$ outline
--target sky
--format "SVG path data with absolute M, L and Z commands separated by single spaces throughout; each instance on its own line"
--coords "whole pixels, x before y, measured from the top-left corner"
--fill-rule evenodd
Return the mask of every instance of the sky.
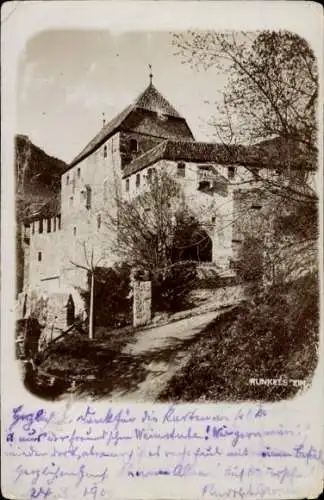
M 17 133 L 28 135 L 31 141 L 48 153 L 69 163 L 76 156 L 101 128 L 103 111 L 107 122 L 136 99 L 149 83 L 149 63 L 153 69 L 153 82 L 156 87 L 187 120 L 197 140 L 212 140 L 212 128 L 206 124 L 216 107 L 204 101 L 216 101 L 226 81 L 225 76 L 213 70 L 197 71 L 182 63 L 172 44 L 172 34 L 165 32 L 138 32 L 112 35 L 108 30 L 70 31 L 45 31 L 29 40 L 19 59 L 18 72 L 17 105 Z

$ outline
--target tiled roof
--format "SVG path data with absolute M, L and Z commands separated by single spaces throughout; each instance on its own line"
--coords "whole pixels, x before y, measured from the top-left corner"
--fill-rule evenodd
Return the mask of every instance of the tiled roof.
M 126 119 L 127 119 L 131 112 L 137 109 L 143 109 L 149 111 L 158 112 L 170 117 L 178 118 L 182 118 L 172 105 L 164 98 L 160 92 L 156 89 L 152 83 L 151 83 L 138 98 L 130 105 L 103 127 L 98 133 L 79 154 L 74 159 L 71 163 L 70 167 L 75 165 L 90 154 L 114 133 L 118 130 Z
M 312 168 L 313 163 L 309 159 L 302 151 L 298 151 L 295 145 L 290 144 L 280 141 L 269 141 L 251 146 L 230 146 L 214 143 L 194 142 L 196 141 L 189 142 L 166 140 L 160 144 L 134 160 L 123 169 L 123 177 L 126 177 L 134 173 L 143 169 L 161 159 L 199 163 L 197 162 L 208 163 L 208 162 L 229 165 L 238 164 L 254 168 L 275 168 L 285 169 L 289 167 L 293 169 L 305 168 Z
M 180 114 L 174 108 L 163 96 L 155 87 L 152 83 L 145 90 L 137 99 L 134 105 L 136 107 L 156 112 L 159 112 L 165 115 L 170 116 L 177 118 L 181 118 Z
M 192 162 L 199 162 L 206 163 L 211 162 L 216 163 L 229 164 L 233 163 L 233 157 L 236 157 L 241 147 L 235 148 L 213 143 L 172 141 L 166 140 L 137 158 L 123 169 L 123 177 L 126 177 L 152 164 L 161 159 L 174 160 L 174 161 L 181 160 Z
M 87 156 L 97 148 L 102 143 L 118 129 L 125 119 L 129 116 L 130 112 L 134 109 L 134 105 L 130 105 L 119 114 L 101 129 L 99 132 L 88 144 L 81 152 L 80 154 L 76 156 L 72 162 L 71 161 L 70 167 L 75 165 Z
M 166 148 L 169 140 L 163 141 L 153 148 L 147 151 L 127 165 L 125 167 L 123 170 L 123 177 L 126 177 L 145 168 L 159 160 L 165 157 Z

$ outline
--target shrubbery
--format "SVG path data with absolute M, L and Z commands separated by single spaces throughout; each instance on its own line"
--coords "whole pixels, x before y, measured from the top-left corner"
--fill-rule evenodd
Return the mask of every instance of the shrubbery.
M 194 289 L 197 281 L 197 262 L 191 261 L 187 261 L 185 262 L 179 262 L 172 265 L 162 274 L 158 274 L 153 278 L 152 285 L 152 301 L 153 309 L 160 312 L 164 311 L 175 312 L 190 306 L 189 297 L 190 292 Z
M 110 268 L 97 267 L 95 271 L 94 302 L 94 320 L 95 326 L 104 326 L 115 327 L 124 326 L 132 322 L 132 300 L 129 296 L 130 290 L 130 266 L 124 263 Z M 87 311 L 89 316 L 90 294 L 90 288 L 91 276 L 89 272 L 88 279 L 89 287 L 87 291 L 80 291 L 85 302 Z
M 237 271 L 239 276 L 242 281 L 260 281 L 262 277 L 262 271 L 263 259 L 262 250 L 263 246 L 261 240 L 254 238 L 250 237 L 245 239 L 243 243 L 240 251 L 239 258 L 237 266 Z
M 294 380 L 301 380 L 309 384 L 317 364 L 319 335 L 319 289 L 317 276 L 310 274 L 294 282 L 272 287 L 258 304 L 246 304 L 218 318 L 208 326 L 191 349 L 189 361 L 180 373 L 175 375 L 161 395 L 161 400 L 195 401 L 199 398 L 213 400 L 238 400 L 256 399 L 273 401 L 294 396 L 300 389 L 290 382 Z M 250 378 L 261 379 L 283 379 L 287 381 L 287 385 L 254 385 L 250 383 Z

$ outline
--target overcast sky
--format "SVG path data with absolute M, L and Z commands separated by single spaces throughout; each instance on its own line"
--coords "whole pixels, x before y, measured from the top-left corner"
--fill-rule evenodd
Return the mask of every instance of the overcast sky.
M 205 125 L 214 108 L 203 101 L 217 99 L 217 90 L 222 88 L 225 81 L 224 76 L 210 70 L 199 72 L 182 63 L 171 44 L 171 34 L 163 32 L 143 33 L 139 32 L 113 36 L 107 31 L 47 31 L 30 40 L 20 58 L 18 73 L 19 81 L 17 99 L 17 133 L 27 134 L 32 141 L 50 154 L 69 162 L 76 156 L 98 131 L 102 124 L 102 112 L 105 112 L 106 120 L 111 119 L 138 96 L 149 83 L 148 63 L 153 65 L 154 84 L 161 92 L 187 120 L 197 140 L 211 140 L 211 128 Z

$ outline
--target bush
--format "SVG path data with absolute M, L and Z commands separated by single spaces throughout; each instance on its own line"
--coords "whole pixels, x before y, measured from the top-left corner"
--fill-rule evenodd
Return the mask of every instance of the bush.
M 259 304 L 245 304 L 219 317 L 207 326 L 189 352 L 190 356 L 187 364 L 170 381 L 168 387 L 160 394 L 160 400 L 185 401 L 193 401 L 202 398 L 218 401 L 249 400 L 259 400 L 274 401 L 294 396 L 300 389 L 291 383 L 284 385 L 254 385 L 249 382 L 253 378 L 297 380 L 303 380 L 307 386 L 310 383 L 318 361 L 319 326 L 319 284 L 317 275 L 310 274 L 294 282 L 273 287 Z
M 153 278 L 152 285 L 152 303 L 154 311 L 160 311 L 175 312 L 190 306 L 189 295 L 191 291 L 195 288 L 197 281 L 197 262 L 191 261 L 174 263 L 167 269 L 166 273 L 157 275 Z
M 110 268 L 96 267 L 95 272 L 94 301 L 94 320 L 95 326 L 102 326 L 117 327 L 124 326 L 132 322 L 132 300 L 129 296 L 130 290 L 130 266 L 124 263 Z M 88 273 L 88 291 L 82 290 L 81 294 L 85 302 L 88 315 L 89 317 L 91 273 Z
M 245 239 L 243 243 L 241 248 L 237 265 L 237 269 L 238 275 L 242 281 L 259 281 L 262 279 L 263 263 L 263 246 L 261 240 L 254 238 L 250 237 Z

